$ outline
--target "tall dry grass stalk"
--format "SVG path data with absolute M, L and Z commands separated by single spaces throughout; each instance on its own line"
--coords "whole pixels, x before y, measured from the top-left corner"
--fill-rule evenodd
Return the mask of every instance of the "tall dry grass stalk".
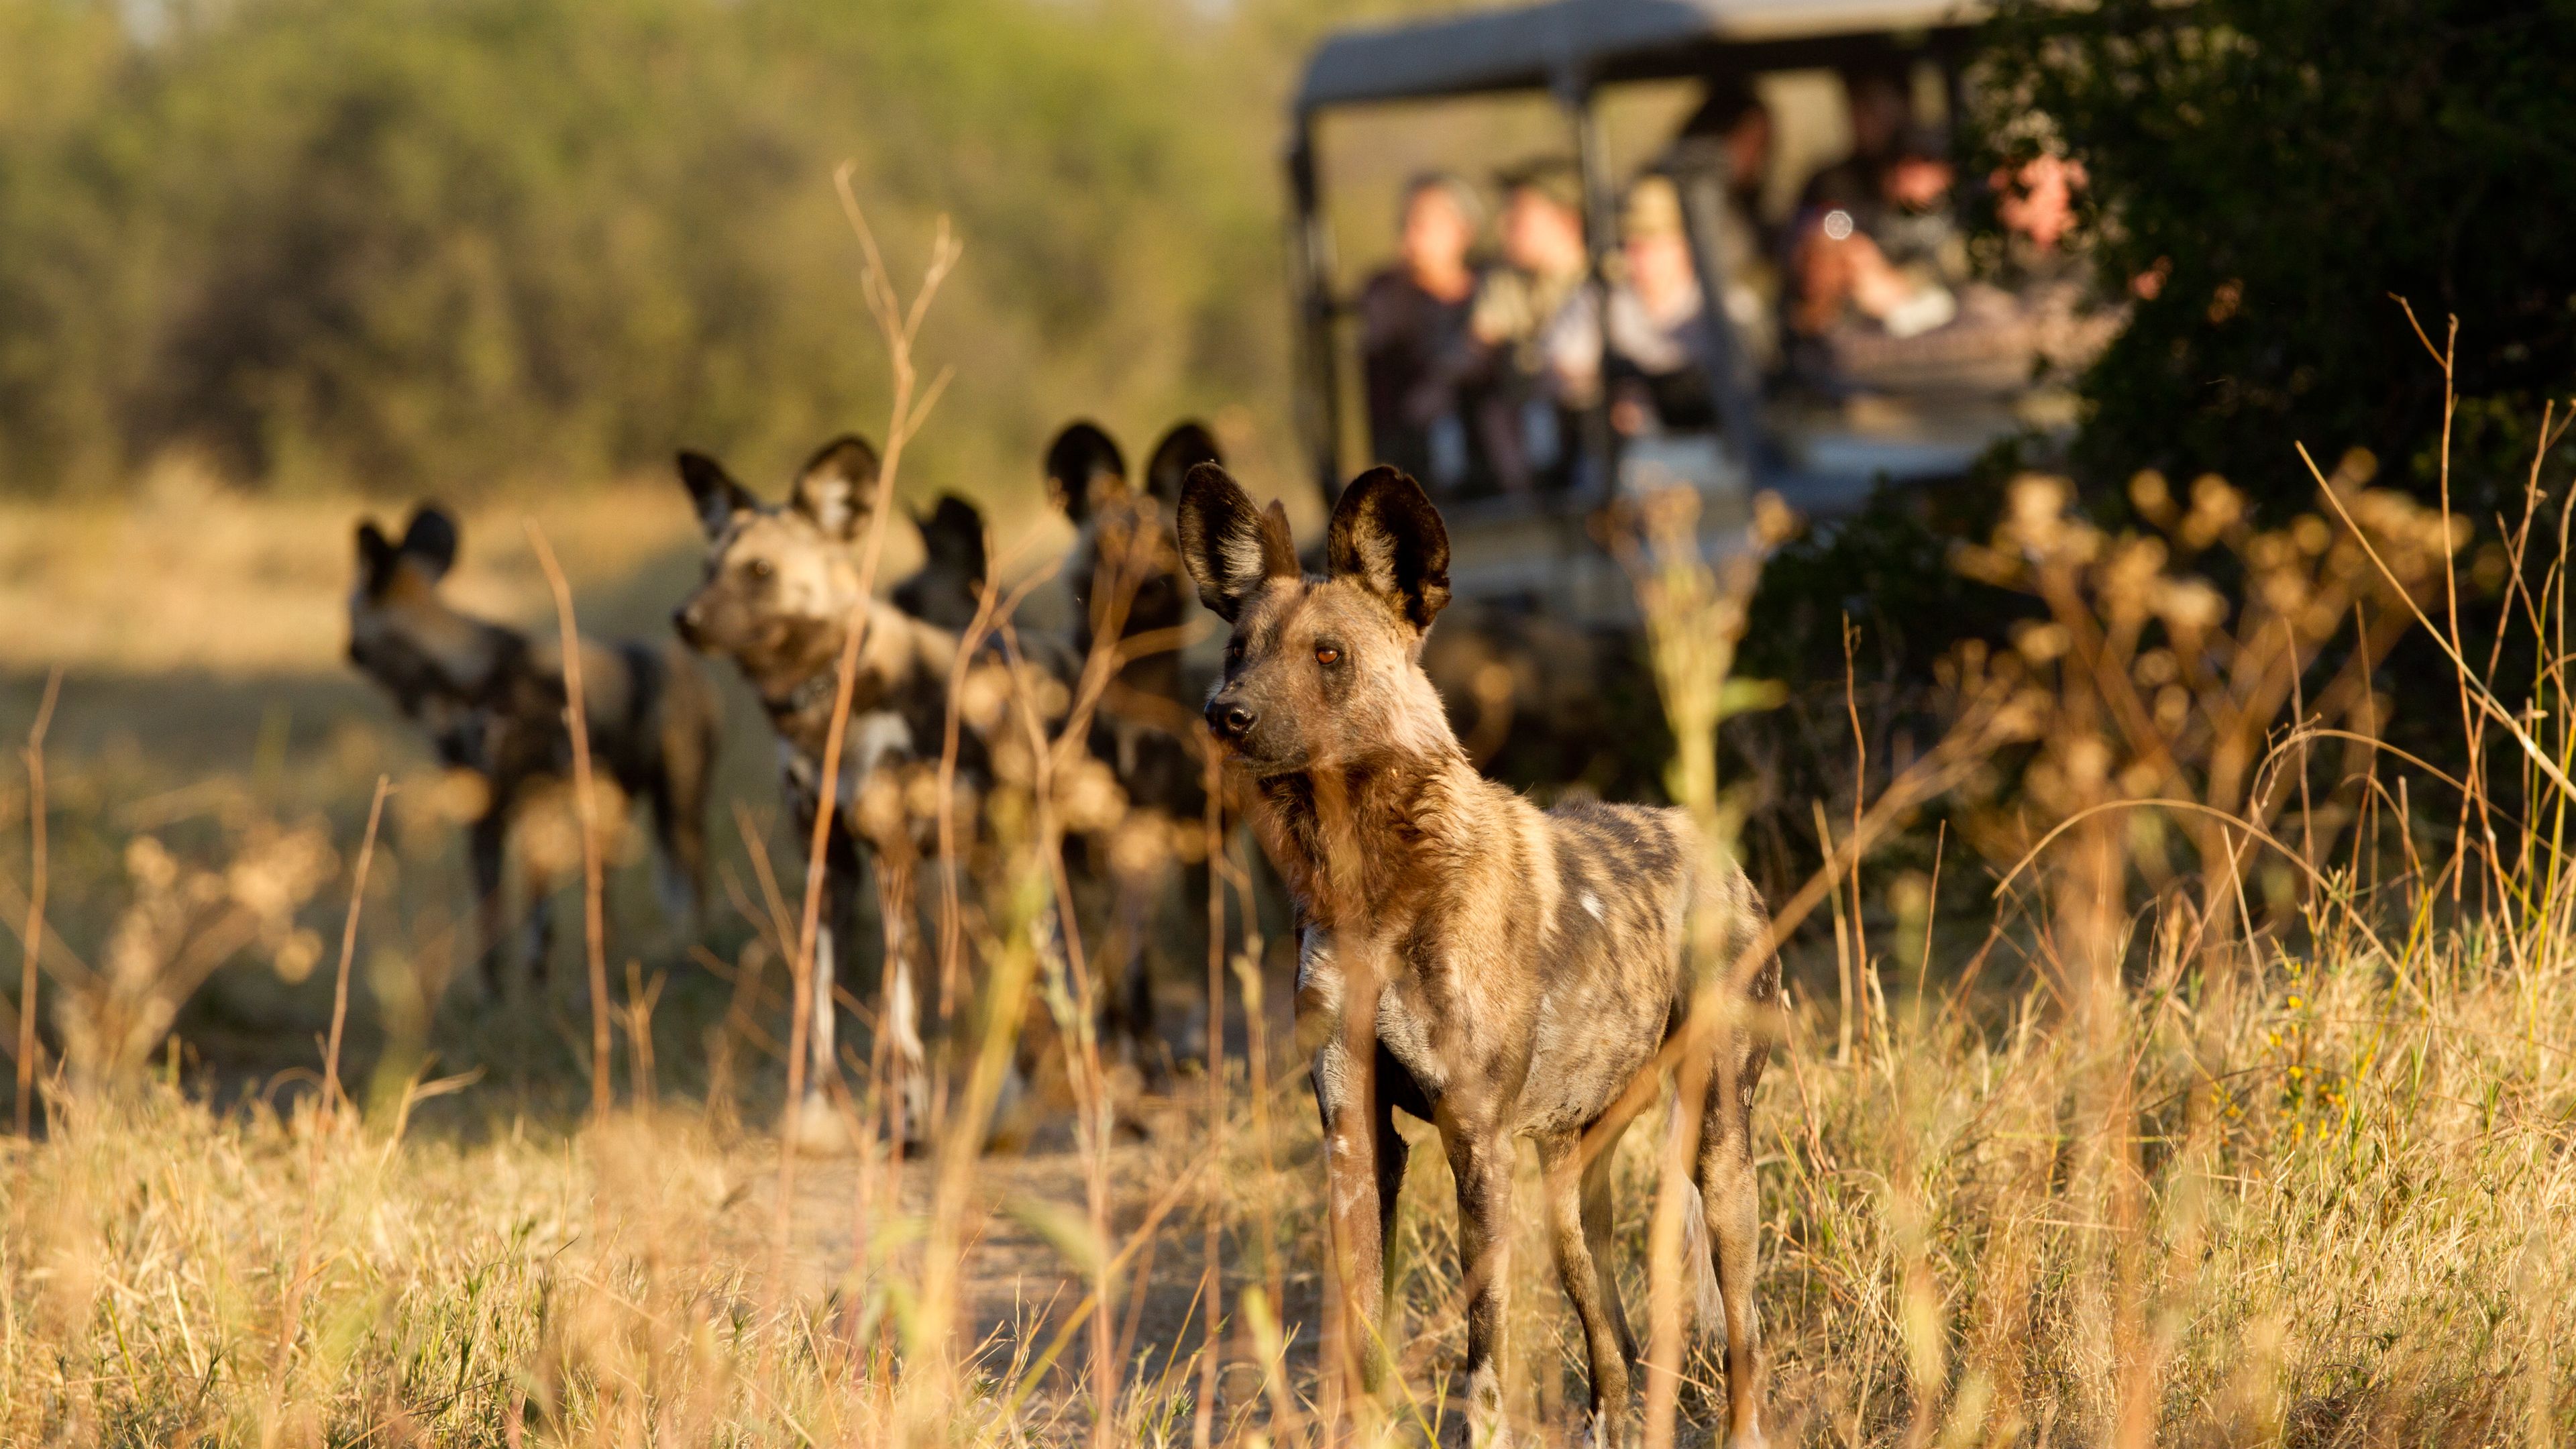
M 324 1052 L 324 1070 L 320 1109 L 327 1114 L 338 1110 L 342 1097 L 339 1073 L 343 1032 L 346 1021 L 350 972 L 356 953 L 361 913 L 385 803 L 391 787 L 390 777 L 378 776 L 352 878 L 350 901 L 345 921 L 335 979 L 329 1031 Z
M 542 530 L 531 518 L 524 527 L 548 585 L 558 625 L 565 698 L 565 725 L 569 737 L 582 869 L 585 955 L 590 996 L 591 1040 L 591 1111 L 594 1122 L 604 1120 L 611 1108 L 611 1038 L 605 946 L 604 891 L 600 807 L 592 762 L 583 671 L 583 651 L 569 586 Z
M 45 899 L 49 884 L 49 872 L 43 744 L 59 695 L 63 672 L 59 666 L 50 671 L 24 753 L 28 784 L 28 811 L 30 835 L 30 882 L 22 943 L 21 988 L 17 1006 L 15 1130 L 21 1140 L 30 1137 L 34 1086 L 38 1068 L 39 964 L 45 929 Z

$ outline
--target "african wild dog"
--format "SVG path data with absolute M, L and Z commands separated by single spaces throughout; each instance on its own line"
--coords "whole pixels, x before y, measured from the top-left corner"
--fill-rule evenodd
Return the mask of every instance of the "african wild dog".
M 1138 487 L 1129 482 L 1124 454 L 1100 426 L 1079 420 L 1061 430 L 1045 455 L 1050 493 L 1078 533 L 1065 568 L 1075 607 L 1070 647 L 1076 669 L 1104 642 L 1128 653 L 1095 713 L 1088 742 L 1094 755 L 1111 767 L 1128 808 L 1119 820 L 1080 843 L 1086 875 L 1108 880 L 1114 900 L 1110 939 L 1117 968 L 1102 1011 L 1107 1033 L 1149 1071 L 1161 1066 L 1166 1051 L 1156 1023 L 1147 945 L 1155 903 L 1179 862 L 1187 898 L 1204 899 L 1206 782 L 1196 716 L 1204 682 L 1187 677 L 1179 634 L 1194 612 L 1172 529 L 1183 480 L 1192 466 L 1223 461 L 1211 432 L 1193 420 L 1176 424 L 1157 442 Z
M 799 1129 L 824 1135 L 838 1130 L 825 1090 L 836 1077 L 834 990 L 840 969 L 836 943 L 851 917 L 862 856 L 873 865 L 884 941 L 882 1016 L 905 1133 L 917 1136 L 927 1125 L 928 1075 L 921 1023 L 922 944 L 919 939 L 914 877 L 924 854 L 936 848 L 936 776 L 948 714 L 948 682 L 962 641 L 950 619 L 971 618 L 984 567 L 983 524 L 971 505 L 950 497 L 922 524 L 930 562 L 886 599 L 863 594 L 855 543 L 882 501 L 876 453 L 864 440 L 845 436 L 821 448 L 801 470 L 784 505 L 763 505 L 711 457 L 682 451 L 677 465 L 709 539 L 705 580 L 674 615 L 679 634 L 694 648 L 731 657 L 758 694 L 778 737 L 782 770 L 800 841 L 809 838 L 821 800 L 823 762 L 847 627 L 860 608 L 868 620 L 851 693 L 826 865 L 826 897 L 810 999 L 810 1078 Z M 960 770 L 970 780 L 982 774 L 982 744 L 972 730 L 960 733 Z
M 478 948 L 490 989 L 502 986 L 499 942 L 504 922 L 504 853 L 511 826 L 539 782 L 570 783 L 572 767 L 560 638 L 550 630 L 531 635 L 460 612 L 446 603 L 439 586 L 456 558 L 460 529 L 445 509 L 425 503 L 416 509 L 399 544 L 368 520 L 357 528 L 358 581 L 349 598 L 349 660 L 390 692 L 403 713 L 426 728 L 441 764 L 480 776 L 483 801 L 469 828 L 469 853 L 477 900 Z M 718 714 L 712 691 L 687 651 L 632 641 L 603 644 L 584 639 L 581 669 L 589 746 L 598 769 L 627 794 L 650 802 L 661 855 L 663 897 L 676 922 L 694 928 L 704 899 L 704 814 L 717 745 Z M 549 885 L 558 865 L 536 850 L 523 850 L 530 969 L 542 978 L 550 945 Z
M 1418 662 L 1425 634 L 1449 596 L 1446 529 L 1418 483 L 1388 468 L 1367 472 L 1346 489 L 1329 522 L 1327 578 L 1304 578 L 1280 506 L 1262 512 L 1220 467 L 1192 470 L 1179 507 L 1180 547 L 1204 601 L 1233 624 L 1223 676 L 1205 705 L 1208 722 L 1253 793 L 1252 820 L 1302 914 L 1298 1009 L 1336 1023 L 1313 1062 L 1348 1321 L 1364 1334 L 1377 1326 L 1386 1294 L 1384 1247 L 1401 1184 L 1407 1146 L 1392 1125 L 1395 1107 L 1436 1124 L 1457 1182 L 1468 1309 L 1468 1415 L 1479 1436 L 1502 1434 L 1501 1367 L 1515 1138 L 1535 1138 L 1546 1182 L 1555 1266 L 1585 1329 L 1595 1442 L 1623 1440 L 1634 1345 L 1607 1262 L 1611 1147 L 1650 1091 L 1659 1051 L 1683 1026 L 1690 993 L 1684 926 L 1695 904 L 1717 911 L 1724 941 L 1713 970 L 1751 961 L 1766 932 L 1763 905 L 1739 869 L 1708 870 L 1695 831 L 1681 812 L 1578 801 L 1545 812 L 1474 772 Z M 1725 1321 L 1732 1438 L 1756 1444 L 1756 1185 L 1750 1147 L 1750 1101 L 1769 1048 L 1745 1017 L 1778 995 L 1778 962 L 1768 952 L 1716 1038 L 1695 1172 Z

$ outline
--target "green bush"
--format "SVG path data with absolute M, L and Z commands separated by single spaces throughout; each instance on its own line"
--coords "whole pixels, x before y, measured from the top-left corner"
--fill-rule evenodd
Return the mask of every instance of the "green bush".
M 1985 144 L 1998 157 L 2059 144 L 2089 169 L 2092 246 L 2106 295 L 2128 296 L 2132 278 L 2161 269 L 2163 282 L 2081 384 L 2087 411 L 2075 462 L 2095 485 L 2118 482 L 2140 467 L 2225 474 L 2275 514 L 2297 511 L 2314 489 L 2291 444 L 2302 440 L 2327 466 L 2350 445 L 2370 447 L 2403 483 L 2429 488 L 2439 451 L 2442 380 L 2391 297 L 2409 299 L 2437 346 L 2457 316 L 2462 429 L 2453 465 L 2472 517 L 2519 495 L 2545 396 L 2565 396 L 2576 370 L 2576 3 L 2559 0 L 2107 0 L 2082 6 L 2007 0 L 1988 33 Z
M 959 371 L 918 483 L 1033 484 L 1043 433 L 1075 409 L 1135 420 L 1277 394 L 1282 368 L 1270 169 L 1274 109 L 1236 100 L 1277 83 L 1225 45 L 1221 23 L 1177 1 L 897 0 L 857 7 L 806 0 L 251 0 L 199 7 L 0 0 L 0 487 L 39 491 L 115 486 L 175 451 L 246 484 L 455 490 L 662 467 L 675 443 L 744 451 L 774 467 L 830 430 L 882 426 L 881 360 L 855 285 L 856 253 L 829 182 L 844 157 L 902 271 L 918 265 L 933 216 L 950 212 L 968 250 L 923 348 Z

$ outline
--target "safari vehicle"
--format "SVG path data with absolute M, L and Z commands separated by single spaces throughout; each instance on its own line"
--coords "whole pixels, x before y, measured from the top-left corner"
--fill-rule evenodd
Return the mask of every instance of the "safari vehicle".
M 1340 276 L 1326 198 L 1330 127 L 1355 114 L 1367 125 L 1402 123 L 1462 101 L 1512 97 L 1562 118 L 1554 143 L 1578 164 L 1595 287 L 1614 248 L 1619 189 L 1600 111 L 1621 88 L 1688 80 L 1754 83 L 1793 72 L 1821 82 L 1857 67 L 1902 68 L 1916 96 L 1956 117 L 1974 9 L 1951 0 L 1560 0 L 1333 34 L 1312 53 L 1293 104 L 1288 164 L 1294 218 L 1293 275 L 1299 306 L 1300 429 L 1327 500 L 1354 471 L 1356 360 L 1353 280 Z M 1701 364 L 1717 426 L 1703 433 L 1618 439 L 1600 407 L 1578 429 L 1591 483 L 1443 503 L 1452 536 L 1452 583 L 1460 597 L 1531 608 L 1565 621 L 1615 625 L 1629 611 L 1630 585 L 1591 527 L 1600 507 L 1620 490 L 1686 484 L 1703 493 L 1702 528 L 1712 549 L 1740 536 L 1754 492 L 1770 489 L 1811 520 L 1855 508 L 1880 483 L 1907 485 L 1957 477 L 1990 442 L 2036 415 L 2021 387 L 1923 369 L 1894 386 L 1823 400 L 1767 384 L 1750 363 L 1720 300 L 1734 259 L 1722 254 L 1723 167 L 1704 166 L 1673 173 L 1706 306 Z M 1490 158 L 1440 156 L 1456 167 Z

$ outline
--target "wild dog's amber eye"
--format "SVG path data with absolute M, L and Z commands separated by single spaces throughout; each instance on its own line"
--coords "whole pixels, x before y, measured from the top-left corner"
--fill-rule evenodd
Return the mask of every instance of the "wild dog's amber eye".
M 1319 646 L 1316 651 L 1316 657 L 1319 664 L 1328 666 L 1336 663 L 1341 656 L 1340 651 L 1332 646 Z
M 774 570 L 773 564 L 768 559 L 755 557 L 746 563 L 746 571 L 750 577 L 756 580 L 766 580 L 771 576 Z

